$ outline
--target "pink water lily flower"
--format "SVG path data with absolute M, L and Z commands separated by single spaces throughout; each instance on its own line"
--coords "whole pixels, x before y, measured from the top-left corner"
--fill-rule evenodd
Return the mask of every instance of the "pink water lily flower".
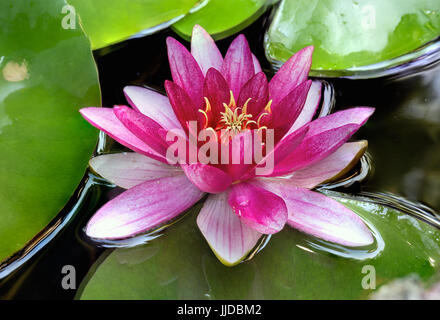
M 100 239 L 118 239 L 130 237 L 152 230 L 167 224 L 208 194 L 197 219 L 197 225 L 217 257 L 226 265 L 235 265 L 248 255 L 257 244 L 262 235 L 278 233 L 287 224 L 296 229 L 319 238 L 347 246 L 365 246 L 374 242 L 370 230 L 356 214 L 338 202 L 311 189 L 342 174 L 351 168 L 368 147 L 366 141 L 346 142 L 374 112 L 374 108 L 360 107 L 340 111 L 312 121 L 321 99 L 321 82 L 308 80 L 312 59 L 313 47 L 304 48 L 289 59 L 269 83 L 243 34 L 234 39 L 224 58 L 207 31 L 198 26 L 194 26 L 190 52 L 174 38 L 167 38 L 168 54 L 173 82 L 165 81 L 166 96 L 142 87 L 128 86 L 124 90 L 130 106 L 116 106 L 112 108 L 85 108 L 80 111 L 85 119 L 114 139 L 135 152 L 102 155 L 92 159 L 90 165 L 100 175 L 115 184 L 128 190 L 104 205 L 89 221 L 86 230 L 87 236 Z M 275 148 L 270 152 L 274 159 L 274 170 L 266 175 L 256 175 L 256 164 L 204 164 L 199 162 L 174 165 L 168 163 L 166 153 L 170 143 L 164 136 L 171 129 L 183 132 L 187 139 L 189 121 L 194 121 L 202 128 L 208 128 L 220 137 L 218 143 L 241 143 L 250 130 L 273 129 Z M 226 130 L 234 133 L 232 140 L 223 140 L 219 130 Z

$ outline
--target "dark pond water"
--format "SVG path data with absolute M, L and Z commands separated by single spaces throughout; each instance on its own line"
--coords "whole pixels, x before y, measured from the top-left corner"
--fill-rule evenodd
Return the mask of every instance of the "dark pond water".
M 366 105 L 376 107 L 376 112 L 371 120 L 357 133 L 357 137 L 368 140 L 372 166 L 368 179 L 362 183 L 340 190 L 349 193 L 371 193 L 383 202 L 406 203 L 387 194 L 391 193 L 415 202 L 413 214 L 427 215 L 431 212 L 440 212 L 440 67 L 434 67 L 402 78 L 392 79 L 352 80 L 345 79 L 329 80 L 335 90 L 337 109 L 351 106 Z M 47 229 L 40 234 L 38 239 L 10 261 L 9 265 L 0 271 L 0 298 L 33 299 L 73 299 L 77 290 L 65 290 L 61 287 L 62 267 L 66 265 L 75 265 L 77 282 L 81 282 L 96 261 L 106 256 L 105 250 L 95 246 L 85 238 L 82 231 L 88 219 L 100 206 L 119 191 L 87 172 L 82 183 L 71 200 Z M 102 89 L 103 105 L 109 108 L 115 104 L 126 104 L 122 91 L 123 87 L 130 84 L 147 85 L 162 91 L 164 80 L 171 78 L 166 53 L 165 38 L 170 35 L 176 36 L 169 29 L 147 37 L 128 41 L 115 47 L 95 52 L 95 57 L 98 64 Z M 264 56 L 263 39 L 266 15 L 244 31 L 254 52 L 259 58 L 265 70 L 269 71 L 270 67 Z M 110 141 L 105 142 L 101 139 L 98 149 L 102 151 L 114 150 L 120 147 Z M 224 53 L 232 39 L 225 39 L 218 44 Z

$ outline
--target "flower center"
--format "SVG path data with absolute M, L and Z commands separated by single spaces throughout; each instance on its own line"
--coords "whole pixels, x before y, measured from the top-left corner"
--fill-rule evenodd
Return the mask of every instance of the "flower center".
M 212 109 L 209 100 L 205 96 L 205 110 L 200 109 L 198 110 L 204 117 L 204 124 L 203 129 L 206 129 L 215 131 L 220 141 L 228 141 L 241 132 L 245 130 L 256 129 L 260 130 L 268 128 L 260 124 L 262 118 L 270 114 L 271 112 L 270 108 L 272 100 L 270 101 L 264 109 L 258 116 L 258 121 L 251 120 L 255 115 L 248 113 L 248 105 L 252 98 L 248 99 L 243 106 L 238 107 L 232 91 L 230 91 L 230 99 L 229 104 L 223 103 L 224 111 L 216 115 L 212 115 Z M 212 123 L 213 119 L 217 119 L 217 123 Z
M 257 123 L 251 119 L 253 115 L 247 113 L 247 105 L 251 99 L 250 97 L 242 107 L 237 107 L 232 91 L 230 93 L 230 100 L 229 105 L 223 102 L 224 112 L 220 112 L 221 118 L 217 125 L 216 130 L 225 130 L 225 133 L 230 134 L 234 136 L 238 134 L 243 130 L 250 129 L 250 125 Z

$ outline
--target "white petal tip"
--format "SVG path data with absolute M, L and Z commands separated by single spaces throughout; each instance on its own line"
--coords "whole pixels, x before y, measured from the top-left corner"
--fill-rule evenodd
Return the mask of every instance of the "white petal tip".
M 105 228 L 102 228 L 98 225 L 100 224 L 88 224 L 85 232 L 88 237 L 93 239 L 102 240 L 107 240 L 111 238 L 114 238 L 107 232 L 106 232 Z
M 371 233 L 369 229 L 365 227 L 366 230 L 360 230 L 357 232 L 357 236 L 353 237 L 346 245 L 346 246 L 353 247 L 363 247 L 371 245 L 374 243 L 374 238 Z
M 197 218 L 197 224 L 202 234 L 213 252 L 219 261 L 226 266 L 231 267 L 240 263 L 244 260 L 257 244 L 261 234 L 250 228 L 244 225 L 231 209 L 227 202 L 227 195 L 224 193 L 216 195 L 210 195 L 206 201 Z

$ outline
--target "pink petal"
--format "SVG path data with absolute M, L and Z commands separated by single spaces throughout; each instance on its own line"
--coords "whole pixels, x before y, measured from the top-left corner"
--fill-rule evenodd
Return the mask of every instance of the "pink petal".
M 314 164 L 328 156 L 338 149 L 344 143 L 367 121 L 374 111 L 374 108 L 366 107 L 358 107 L 337 112 L 313 121 L 309 125 L 309 130 L 302 144 L 287 158 L 276 167 L 275 174 L 279 175 L 302 169 L 307 166 Z
M 244 182 L 232 185 L 228 201 L 230 205 L 241 220 L 244 223 L 255 230 L 264 234 L 273 234 L 279 232 L 285 225 L 287 218 L 287 209 L 283 199 L 272 193 L 250 182 Z
M 374 112 L 375 109 L 370 107 L 356 107 L 336 112 L 321 118 L 316 119 L 310 123 L 310 128 L 308 136 L 312 136 L 318 134 L 322 132 L 336 128 L 349 124 L 355 124 L 359 128 L 365 124 L 365 123 Z
M 165 88 L 170 102 L 176 116 L 185 132 L 188 133 L 188 121 L 198 121 L 200 113 L 189 96 L 187 94 L 181 87 L 174 83 L 170 81 L 165 81 Z
M 364 141 L 344 143 L 336 152 L 318 162 L 293 173 L 289 179 L 293 182 L 295 186 L 311 189 L 322 183 L 333 179 L 337 176 L 343 175 L 353 168 L 353 167 L 364 153 L 368 144 L 364 139 Z
M 251 52 L 247 41 L 244 35 L 239 35 L 231 44 L 226 54 L 222 68 L 222 73 L 227 81 L 231 90 L 236 98 L 239 97 L 240 90 L 245 83 L 250 80 L 255 73 L 255 69 Z
M 247 130 L 240 133 L 233 137 L 229 144 L 229 164 L 225 166 L 227 171 L 234 181 L 240 178 L 244 173 L 248 171 L 255 166 L 253 161 L 254 149 L 254 138 L 257 139 L 255 134 L 257 130 Z
M 184 89 L 197 108 L 201 108 L 204 103 L 202 93 L 203 87 L 204 76 L 197 62 L 191 54 L 183 45 L 173 38 L 169 37 L 167 39 L 168 55 L 172 77 L 174 82 L 183 89 Z
M 289 130 L 292 126 L 300 114 L 306 102 L 309 90 L 313 81 L 309 80 L 299 85 L 287 95 L 277 104 L 273 104 L 271 117 L 271 127 L 276 128 L 275 133 L 275 141 L 279 141 Z
M 191 53 L 195 59 L 198 63 L 204 75 L 205 75 L 210 68 L 214 68 L 220 70 L 223 63 L 223 57 L 211 36 L 199 25 L 195 25 L 193 28 L 191 43 Z
M 310 128 L 300 146 L 295 149 L 292 153 L 277 165 L 272 176 L 277 176 L 292 172 L 313 164 L 323 159 L 331 154 L 350 138 L 359 128 L 359 126 L 355 124 L 350 124 L 325 131 L 310 137 Z
M 374 111 L 374 108 L 366 107 L 358 107 L 341 111 L 313 121 L 309 125 L 309 130 L 302 144 L 287 158 L 281 163 L 277 167 L 274 174 L 280 175 L 301 169 L 309 165 L 311 165 L 323 159 L 331 154 L 350 138 L 368 119 Z
M 140 154 L 132 152 L 127 153 L 107 154 L 92 158 L 89 163 L 92 169 L 103 178 L 120 187 L 127 189 L 131 188 L 146 181 L 182 174 L 183 172 L 180 167 L 168 165 Z
M 178 216 L 193 205 L 202 198 L 203 193 L 196 187 L 183 174 L 178 176 L 164 177 L 159 179 L 148 181 L 131 188 L 107 203 L 92 217 L 87 226 L 86 232 L 89 237 L 103 239 L 121 239 L 137 235 L 159 227 Z
M 219 121 L 221 116 L 220 112 L 224 112 L 224 108 L 223 103 L 229 104 L 230 98 L 230 92 L 229 87 L 226 81 L 222 75 L 217 69 L 210 68 L 207 73 L 205 79 L 203 92 L 205 97 L 208 99 L 211 106 L 212 112 L 212 125 L 215 125 Z
M 124 88 L 125 96 L 132 107 L 160 124 L 163 128 L 167 129 L 182 128 L 170 104 L 168 97 L 149 89 L 137 86 L 128 86 Z
M 268 159 L 273 159 L 273 164 L 274 168 L 273 169 L 278 167 L 278 164 L 282 162 L 287 157 L 292 154 L 297 147 L 301 144 L 308 131 L 308 127 L 306 126 L 292 133 L 279 142 L 271 152 L 261 161 L 259 165 L 266 163 L 271 160 Z M 274 170 L 270 171 L 262 175 L 267 176 L 274 176 Z
M 182 165 L 182 167 L 189 180 L 201 190 L 205 192 L 212 193 L 219 193 L 224 191 L 230 186 L 232 182 L 232 178 L 228 174 L 216 167 L 209 165 L 198 163 L 194 163 L 196 164 Z
M 305 104 L 301 112 L 292 126 L 286 135 L 287 135 L 293 132 L 311 121 L 317 110 L 321 100 L 322 85 L 321 81 L 313 81 L 308 93 L 307 99 Z
M 297 86 L 307 80 L 312 62 L 313 46 L 309 46 L 298 52 L 282 65 L 280 69 L 272 79 L 269 84 L 270 96 L 274 104 L 278 103 Z
M 118 142 L 134 151 L 148 156 L 162 162 L 166 162 L 166 158 L 154 150 L 148 145 L 137 137 L 124 126 L 117 118 L 111 108 L 102 108 L 90 107 L 81 109 L 80 112 L 85 119 L 94 126 L 102 131 Z
M 347 246 L 364 246 L 372 244 L 374 240 L 370 231 L 365 224 L 355 213 L 336 201 L 322 194 L 294 186 L 292 182 L 288 180 L 281 182 L 279 178 L 277 182 L 266 181 L 262 183 L 264 187 L 282 197 L 287 205 L 288 211 L 288 219 L 287 223 L 294 228 L 322 239 Z
M 255 74 L 262 72 L 262 69 L 257 57 L 253 54 L 252 53 L 252 57 L 254 66 L 254 70 Z
M 301 231 L 331 242 L 354 247 L 371 245 L 374 241 L 371 232 L 360 218 L 355 213 L 336 201 L 321 194 L 305 189 L 294 193 L 286 201 L 289 211 L 288 224 L 292 227 Z
M 215 195 L 210 195 L 204 204 L 197 218 L 197 223 L 200 230 L 215 254 L 221 262 L 228 266 L 232 266 L 237 264 L 243 260 L 252 250 L 257 245 L 258 241 L 262 234 L 247 226 L 241 222 L 227 202 L 227 192 Z
M 127 128 L 136 136 L 147 144 L 154 150 L 165 157 L 167 152 L 168 144 L 166 141 L 166 130 L 161 127 L 158 123 L 144 115 L 126 106 L 115 106 L 113 110 L 117 118 L 121 121 L 123 125 Z
M 268 82 L 266 76 L 262 71 L 256 74 L 241 88 L 240 95 L 237 101 L 239 107 L 243 107 L 250 97 L 251 100 L 248 102 L 247 109 L 247 113 L 253 115 L 254 119 L 263 109 L 269 101 Z

